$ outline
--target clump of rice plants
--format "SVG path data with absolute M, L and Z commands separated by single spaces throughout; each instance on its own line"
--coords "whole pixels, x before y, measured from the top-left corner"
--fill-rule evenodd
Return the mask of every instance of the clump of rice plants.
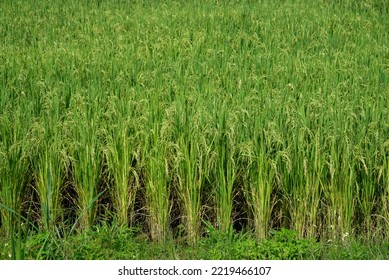
M 170 148 L 170 143 L 164 138 L 164 134 L 169 130 L 169 122 L 164 123 L 165 127 L 157 121 L 163 118 L 163 113 L 157 104 L 155 103 L 157 99 L 152 98 L 149 105 L 150 113 L 148 121 L 150 129 L 144 137 L 143 142 L 145 144 L 142 148 L 143 174 L 145 182 L 146 205 L 148 214 L 148 225 L 151 239 L 158 242 L 165 241 L 170 234 L 169 224 L 171 208 L 170 200 L 171 188 L 170 184 L 171 180 L 171 169 L 168 161 Z
M 106 143 L 104 149 L 109 171 L 114 181 L 114 185 L 110 191 L 111 200 L 114 206 L 114 209 L 118 223 L 124 226 L 131 225 L 133 221 L 136 191 L 139 187 L 139 176 L 134 165 L 137 155 L 137 135 L 140 133 L 136 131 L 137 127 L 134 122 L 136 110 L 135 111 L 134 101 L 130 100 L 128 102 L 124 102 L 113 96 L 107 111 Z
M 37 153 L 33 159 L 36 185 L 36 191 L 38 195 L 41 213 L 41 219 L 42 225 L 45 230 L 53 231 L 62 217 L 61 200 L 61 188 L 63 184 L 64 173 L 69 165 L 63 143 L 60 139 L 64 137 L 62 128 L 63 122 L 61 121 L 60 110 L 61 106 L 59 103 L 58 92 L 52 91 L 45 93 L 46 103 L 44 103 L 42 115 L 40 116 L 45 126 L 39 125 L 35 128 L 38 140 Z
M 8 115 L 4 115 L 0 118 L 2 123 L 1 128 L 1 156 L 2 162 L 0 170 L 0 203 L 1 229 L 4 233 L 6 237 L 10 237 L 18 227 L 18 221 L 22 211 L 23 197 L 26 191 L 25 189 L 29 178 L 29 163 L 28 158 L 29 152 L 28 125 L 27 127 L 29 114 L 28 108 L 29 108 L 27 101 L 18 109 L 14 111 L 12 116 Z M 23 115 L 21 108 L 26 109 Z
M 81 229 L 85 229 L 89 228 L 93 225 L 96 218 L 97 200 L 100 195 L 97 191 L 101 175 L 102 156 L 101 147 L 102 143 L 101 140 L 102 128 L 99 122 L 102 116 L 100 111 L 98 99 L 94 99 L 94 95 L 88 96 L 74 95 L 74 101 L 78 107 L 72 115 L 68 118 L 67 122 L 71 135 L 71 140 L 67 142 L 70 156 L 72 159 L 74 182 L 78 198 L 77 202 L 79 223 Z
M 196 111 L 193 109 L 198 108 L 202 105 L 195 101 L 199 99 L 189 100 L 191 96 L 184 96 L 182 101 L 178 102 L 175 112 L 175 137 L 177 140 L 176 165 L 177 189 L 182 207 L 182 221 L 184 225 L 186 233 L 186 238 L 190 244 L 195 244 L 199 239 L 201 235 L 201 218 L 202 198 L 204 190 L 205 181 L 208 176 L 209 168 L 206 164 L 208 163 L 209 155 L 211 148 L 206 139 L 207 131 L 207 125 L 204 121 L 206 118 L 206 113 L 201 110 Z

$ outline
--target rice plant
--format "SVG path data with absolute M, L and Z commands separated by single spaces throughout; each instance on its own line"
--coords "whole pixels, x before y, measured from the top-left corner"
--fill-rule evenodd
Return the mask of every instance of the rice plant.
M 134 103 L 131 100 L 127 103 L 121 101 L 114 97 L 111 106 L 106 113 L 108 118 L 107 123 L 107 139 L 104 149 L 109 171 L 114 181 L 111 193 L 111 199 L 114 206 L 116 217 L 119 224 L 124 226 L 131 225 L 134 217 L 134 208 L 136 191 L 139 187 L 139 176 L 133 162 L 135 161 L 137 156 L 136 127 L 133 122 L 136 117 L 135 112 L 135 106 L 130 106 Z
M 101 127 L 98 120 L 103 116 L 100 112 L 98 100 L 94 100 L 92 95 L 88 101 L 88 96 L 84 97 L 79 95 L 75 95 L 74 103 L 79 106 L 72 116 L 69 116 L 68 124 L 71 132 L 71 139 L 68 143 L 69 154 L 72 159 L 73 173 L 77 195 L 78 218 L 81 230 L 89 228 L 93 225 L 96 218 L 97 200 L 101 193 L 98 193 L 98 186 L 100 181 L 102 161 L 101 142 Z
M 40 125 L 36 126 L 38 142 L 37 153 L 33 159 L 34 164 L 33 168 L 35 172 L 36 190 L 38 195 L 40 206 L 42 223 L 45 230 L 53 231 L 58 224 L 60 219 L 63 218 L 61 206 L 61 188 L 63 184 L 64 173 L 68 167 L 68 162 L 66 152 L 63 144 L 59 139 L 63 138 L 62 124 L 60 113 L 61 104 L 59 104 L 60 100 L 56 91 L 44 93 L 45 102 L 42 107 L 42 111 L 41 119 L 45 126 Z
M 234 135 L 233 126 L 229 127 L 230 123 L 228 121 L 228 114 L 227 109 L 222 107 L 221 111 L 216 113 L 215 119 L 215 123 L 217 134 L 215 134 L 214 145 L 214 150 L 217 156 L 213 170 L 214 174 L 213 184 L 215 184 L 214 189 L 217 224 L 218 228 L 221 232 L 227 233 L 232 230 L 232 212 L 233 206 L 234 184 L 237 177 L 237 164 L 235 158 L 236 149 Z
M 267 149 L 270 146 L 264 132 L 259 128 L 256 132 L 258 133 L 256 139 L 253 140 L 252 147 L 250 147 L 251 152 L 249 168 L 247 170 L 248 174 L 246 177 L 246 195 L 248 203 L 253 215 L 253 224 L 256 235 L 259 239 L 265 239 L 268 235 L 271 223 L 272 203 L 271 195 L 274 190 L 276 173 L 275 160 L 271 158 L 272 151 Z
M 177 190 L 183 210 L 182 219 L 186 232 L 186 237 L 189 243 L 194 244 L 199 240 L 201 233 L 201 214 L 203 190 L 208 170 L 207 166 L 210 149 L 205 138 L 207 126 L 204 123 L 205 113 L 193 115 L 194 109 L 202 105 L 195 102 L 190 102 L 186 99 L 183 103 L 178 103 L 176 111 L 175 132 L 175 139 L 177 139 L 177 168 L 176 172 L 177 180 Z
M 158 98 L 151 97 L 150 105 L 149 126 L 150 130 L 143 140 L 144 145 L 142 148 L 143 171 L 145 183 L 146 201 L 146 205 L 148 213 L 148 223 L 151 239 L 158 242 L 165 241 L 170 234 L 169 223 L 171 210 L 170 203 L 171 185 L 170 187 L 171 175 L 170 165 L 168 161 L 169 157 L 170 143 L 163 138 L 165 128 L 169 127 L 168 122 L 164 128 L 158 121 L 162 118 L 163 114 L 159 106 L 155 103 Z
M 28 132 L 24 124 L 28 121 L 23 115 L 20 110 L 14 110 L 13 117 L 5 115 L 1 116 L 1 133 L 2 137 L 1 156 L 2 162 L 0 170 L 1 171 L 0 184 L 0 202 L 1 224 L 1 228 L 6 237 L 10 237 L 17 228 L 18 217 L 22 212 L 22 205 L 28 178 L 29 178 L 28 145 Z M 28 112 L 26 109 L 25 113 L 28 117 Z

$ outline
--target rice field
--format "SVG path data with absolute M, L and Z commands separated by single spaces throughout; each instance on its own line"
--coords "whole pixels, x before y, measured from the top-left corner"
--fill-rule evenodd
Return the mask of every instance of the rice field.
M 206 233 L 206 227 L 211 225 L 221 232 L 252 231 L 258 239 L 268 238 L 271 229 L 289 228 L 296 231 L 300 237 L 340 240 L 347 234 L 370 240 L 389 238 L 389 3 L 384 0 L 336 1 L 329 0 L 239 1 L 129 1 L 121 0 L 99 1 L 15 1 L 1 0 L 0 10 L 0 235 L 9 238 L 23 225 L 49 232 L 81 232 L 102 222 L 117 223 L 125 227 L 138 227 L 154 241 L 159 242 L 182 235 L 189 244 L 196 244 Z

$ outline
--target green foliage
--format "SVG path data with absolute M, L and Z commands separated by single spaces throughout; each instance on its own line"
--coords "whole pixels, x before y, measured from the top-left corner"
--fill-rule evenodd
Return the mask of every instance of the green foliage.
M 303 239 L 299 239 L 297 232 L 285 229 L 281 229 L 280 231 L 273 231 L 270 239 L 263 241 L 263 243 L 259 245 L 259 249 L 261 257 L 265 259 L 270 259 L 283 260 L 287 259 L 291 260 L 302 259 L 310 259 L 315 257 L 314 250 L 319 247 L 315 240 Z
M 339 260 L 344 259 L 348 260 L 365 259 L 387 259 L 389 255 L 389 247 L 387 242 L 372 243 L 363 240 L 351 239 L 336 243 L 332 242 L 319 242 L 312 240 L 299 238 L 296 232 L 284 229 L 277 231 L 272 231 L 269 238 L 264 240 L 257 240 L 249 233 L 243 233 L 228 234 L 219 231 L 214 228 L 194 246 L 170 240 L 160 243 L 149 242 L 139 229 L 130 229 L 124 226 L 103 224 L 84 231 L 80 234 L 71 235 L 64 238 L 45 232 L 31 232 L 23 237 L 21 251 L 24 259 L 50 259 L 88 260 L 127 259 L 131 260 L 152 259 L 195 259 L 224 260 L 228 259 L 239 260 L 283 260 L 332 259 Z M 9 239 L 3 238 L 0 241 L 0 259 L 10 259 L 15 258 L 12 254 L 12 247 Z
M 203 241 L 202 241 L 201 245 L 209 248 L 207 259 L 216 259 L 220 260 L 227 259 L 259 259 L 282 260 L 305 259 L 315 258 L 315 250 L 319 249 L 319 245 L 316 241 L 305 239 L 299 239 L 296 232 L 282 228 L 280 231 L 272 231 L 270 238 L 262 240 L 257 240 L 248 234 L 231 234 L 227 235 L 216 231 L 210 232 L 210 236 Z
M 268 258 L 298 258 L 306 255 L 304 238 L 340 241 L 345 234 L 373 241 L 389 238 L 389 107 L 388 4 L 381 0 L 347 1 L 283 1 L 282 5 L 273 1 L 175 1 L 175 5 L 168 5 L 164 1 L 89 1 L 81 4 L 74 0 L 53 1 L 3 1 L 0 22 L 0 231 L 7 239 L 19 232 L 21 217 L 27 217 L 27 204 L 33 207 L 32 224 L 49 234 L 36 241 L 53 247 L 52 255 L 65 254 L 63 248 L 55 254 L 58 228 L 64 228 L 60 235 L 71 236 L 75 232 L 89 231 L 99 223 L 116 221 L 122 226 L 139 227 L 154 241 L 165 243 L 175 238 L 193 245 L 200 243 L 205 220 L 225 235 L 221 239 L 235 244 L 233 231 L 242 228 L 264 242 L 252 252 L 259 252 L 264 245 Z M 274 228 L 295 229 L 298 238 L 292 238 L 287 232 L 271 235 Z M 222 258 L 231 253 L 215 250 L 213 257 Z M 279 234 L 289 236 L 290 242 L 279 241 Z M 93 257 L 100 258 L 99 252 L 92 252 Z M 180 238 L 173 236 L 181 228 Z M 85 244 L 79 248 L 92 250 Z

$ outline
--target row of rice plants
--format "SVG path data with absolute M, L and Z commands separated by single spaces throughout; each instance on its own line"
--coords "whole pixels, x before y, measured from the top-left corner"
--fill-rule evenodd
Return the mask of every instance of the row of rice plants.
M 204 232 L 203 221 L 209 222 L 223 232 L 231 232 L 239 221 L 245 230 L 253 230 L 258 238 L 265 238 L 272 228 L 286 227 L 295 229 L 299 235 L 326 239 L 340 238 L 347 233 L 359 234 L 367 238 L 387 237 L 389 233 L 388 88 L 387 23 L 375 9 L 348 10 L 347 5 L 338 10 L 326 3 L 312 4 L 300 1 L 282 6 L 249 4 L 244 2 L 226 5 L 209 2 L 183 4 L 171 7 L 159 2 L 150 5 L 114 3 L 76 5 L 72 0 L 62 4 L 55 2 L 33 9 L 32 5 L 6 4 L 1 29 L 5 39 L 1 46 L 0 145 L 0 180 L 1 232 L 8 236 L 14 232 L 18 219 L 24 219 L 32 203 L 37 224 L 45 230 L 52 230 L 71 219 L 80 230 L 90 228 L 106 216 L 124 226 L 140 226 L 146 229 L 152 240 L 162 241 L 171 236 L 177 220 L 182 224 L 188 242 L 196 243 Z

